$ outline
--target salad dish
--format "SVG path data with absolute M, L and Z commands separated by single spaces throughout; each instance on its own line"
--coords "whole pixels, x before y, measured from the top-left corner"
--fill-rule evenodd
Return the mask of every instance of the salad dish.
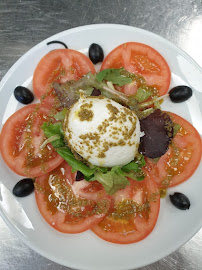
M 17 181 L 10 179 L 8 185 L 13 193 L 11 201 L 17 201 L 19 206 L 23 202 L 24 223 L 18 223 L 29 229 L 29 239 L 40 236 L 52 245 L 56 240 L 59 250 L 55 252 L 51 245 L 46 252 L 38 243 L 30 246 L 49 258 L 71 267 L 86 269 L 94 269 L 97 258 L 101 259 L 107 250 L 121 255 L 125 258 L 117 263 L 108 254 L 106 262 L 99 264 L 100 269 L 126 269 L 145 265 L 141 251 L 148 245 L 144 253 L 148 255 L 147 264 L 159 259 L 173 251 L 187 240 L 196 231 L 184 229 L 184 234 L 179 233 L 180 228 L 175 231 L 179 234 L 176 243 L 169 243 L 169 237 L 172 233 L 172 226 L 165 230 L 164 224 L 173 222 L 173 226 L 181 226 L 177 218 L 173 221 L 172 213 L 185 221 L 195 216 L 200 203 L 197 207 L 198 194 L 194 187 L 200 186 L 197 177 L 201 170 L 202 142 L 200 134 L 199 122 L 194 121 L 194 125 L 180 113 L 184 105 L 196 101 L 194 85 L 175 77 L 177 69 L 172 73 L 173 63 L 168 56 L 173 47 L 168 43 L 164 54 L 163 47 L 156 46 L 155 39 L 164 44 L 164 40 L 151 34 L 127 27 L 128 32 L 135 31 L 138 37 L 131 39 L 126 35 L 123 39 L 114 34 L 116 42 L 107 48 L 100 39 L 92 40 L 92 36 L 84 38 L 89 45 L 84 53 L 67 41 L 69 37 L 75 37 L 79 34 L 92 32 L 96 30 L 96 25 L 88 30 L 83 28 L 54 37 L 43 44 L 43 49 L 30 71 L 33 75 L 29 83 L 19 82 L 13 89 L 13 100 L 22 107 L 3 119 L 3 124 L 0 136 L 0 149 L 3 160 L 2 165 L 5 171 L 11 173 Z M 82 242 L 82 237 L 90 250 L 96 245 L 95 258 L 89 263 L 87 250 L 79 257 L 78 264 L 75 256 L 64 259 L 64 248 L 68 250 L 73 246 L 72 254 Z M 118 30 L 117 26 L 102 26 L 110 33 L 111 27 Z M 161 248 L 168 240 L 168 248 L 162 252 Z M 201 222 L 199 217 L 194 228 L 199 228 Z M 134 252 L 135 259 L 127 259 Z M 5 213 L 3 200 L 2 209 L 3 218 Z M 151 252 L 150 247 L 154 245 L 158 245 Z M 101 26 L 97 26 L 98 32 L 103 30 Z M 48 46 L 54 46 L 54 50 L 50 50 Z M 32 214 L 28 205 L 34 210 Z M 160 238 L 164 231 L 164 238 Z

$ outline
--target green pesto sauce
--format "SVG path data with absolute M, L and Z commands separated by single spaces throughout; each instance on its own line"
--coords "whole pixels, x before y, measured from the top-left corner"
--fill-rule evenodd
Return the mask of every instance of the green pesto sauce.
M 92 110 L 89 110 L 85 108 L 83 109 L 82 109 L 78 112 L 78 116 L 81 122 L 82 121 L 92 121 L 93 117 L 93 115 L 94 115 Z
M 141 205 L 132 200 L 123 200 L 116 205 L 113 211 L 110 215 L 113 219 L 121 219 L 128 220 L 136 214 L 140 214 L 142 216 L 146 219 L 150 218 L 149 217 L 150 209 L 150 205 L 148 200 L 143 204 Z

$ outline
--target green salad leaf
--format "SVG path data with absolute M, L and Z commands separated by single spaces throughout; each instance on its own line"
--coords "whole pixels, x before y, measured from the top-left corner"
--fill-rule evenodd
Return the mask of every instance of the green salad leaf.
M 115 194 L 118 190 L 123 189 L 128 185 L 130 185 L 130 183 L 128 179 L 124 176 L 122 171 L 120 167 L 118 166 L 113 166 L 111 170 L 105 173 L 104 173 L 97 171 L 95 172 L 94 177 L 93 177 L 88 181 L 97 181 L 102 184 L 102 185 L 107 193 L 107 194 L 111 195 Z
M 53 141 L 51 143 L 54 148 L 59 155 L 72 167 L 72 171 L 74 172 L 78 170 L 79 171 L 83 173 L 86 177 L 89 177 L 93 175 L 96 170 L 96 166 L 95 168 L 90 168 L 86 165 L 80 161 L 75 158 L 73 153 L 71 151 L 66 145 L 64 139 L 64 137 L 62 127 L 62 122 L 58 122 L 53 124 L 51 123 L 43 123 L 42 128 L 47 138 L 50 138 L 56 135 L 60 135 L 60 138 Z
M 136 172 L 132 172 L 132 171 L 128 173 L 125 173 L 125 176 L 130 178 L 136 181 L 142 181 L 145 177 L 145 173 L 144 175 L 143 171 L 139 170 L 141 171 L 137 173 Z
M 149 91 L 149 90 L 142 87 L 141 87 L 139 88 L 138 88 L 137 92 L 135 96 L 135 97 L 138 102 L 142 102 L 146 100 L 152 95 L 152 91 Z
M 114 84 L 121 86 L 128 84 L 132 82 L 132 79 L 129 77 L 125 76 L 121 73 L 122 71 L 122 69 L 109 68 L 101 71 L 96 75 L 97 80 L 101 83 L 104 80 L 110 81 Z
M 174 138 L 181 127 L 178 123 L 173 123 L 173 136 Z
M 145 160 L 143 155 L 139 154 L 134 161 L 132 161 L 129 163 L 123 166 L 122 169 L 124 172 L 128 172 L 132 171 L 139 172 L 140 168 L 145 166 L 146 164 Z
M 145 177 L 145 176 L 144 172 L 140 169 L 146 165 L 146 163 L 143 155 L 139 154 L 138 154 L 135 159 L 135 160 L 125 165 L 121 168 L 124 173 L 125 176 L 137 181 L 142 181 Z
M 100 182 L 103 186 L 107 194 L 111 195 L 115 194 L 118 190 L 123 189 L 128 185 L 130 184 L 129 180 L 126 178 L 128 177 L 136 181 L 142 181 L 145 177 L 144 173 L 141 169 L 141 167 L 145 165 L 144 157 L 142 156 L 140 162 L 139 160 L 133 161 L 122 167 L 116 166 L 113 167 L 106 172 L 98 171 L 96 170 L 93 177 L 87 180 L 90 181 L 96 181 Z
M 55 114 L 54 117 L 57 121 L 63 121 L 67 113 L 68 109 L 66 108 L 63 109 L 63 110 Z
M 64 141 L 64 137 L 62 127 L 62 122 L 58 122 L 54 124 L 45 122 L 44 124 L 43 122 L 42 128 L 47 138 L 51 138 L 53 137 L 57 139 L 51 141 L 52 146 L 55 148 L 64 147 L 65 145 Z M 55 136 L 56 135 L 60 136 L 56 138 Z
M 96 167 L 92 168 L 90 168 L 86 165 L 80 161 L 76 159 L 71 151 L 68 147 L 62 147 L 64 148 L 60 148 L 56 149 L 57 153 L 72 167 L 72 172 L 74 172 L 78 171 L 82 172 L 84 176 L 89 177 L 90 177 L 95 173 L 96 169 Z

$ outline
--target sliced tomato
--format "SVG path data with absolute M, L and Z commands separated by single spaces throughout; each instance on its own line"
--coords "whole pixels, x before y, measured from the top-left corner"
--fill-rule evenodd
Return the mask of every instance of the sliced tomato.
M 168 65 L 166 61 L 156 50 L 149 46 L 141 43 L 133 42 L 129 42 L 118 46 L 110 52 L 104 60 L 102 64 L 101 69 L 102 70 L 109 68 L 119 68 L 123 67 L 130 72 L 138 74 L 144 77 L 146 81 L 149 86 L 155 86 L 158 90 L 160 95 L 164 95 L 168 90 L 170 83 L 171 77 L 171 73 Z M 137 80 L 123 87 L 122 91 L 128 95 L 132 95 L 136 93 L 137 89 L 140 86 Z
M 155 226 L 158 217 L 160 205 L 160 198 L 157 185 L 151 176 L 147 176 L 144 180 L 140 182 L 130 179 L 130 186 L 128 186 L 124 189 L 119 191 L 113 196 L 114 206 L 109 211 L 105 218 L 98 224 L 92 228 L 92 231 L 101 238 L 112 243 L 125 244 L 133 243 L 141 240 L 148 236 L 151 232 Z
M 40 104 L 32 104 L 24 107 L 16 112 L 7 120 L 2 129 L 0 137 L 0 149 L 2 156 L 8 167 L 16 173 L 20 175 L 25 176 L 34 177 L 42 175 L 52 170 L 62 163 L 63 159 L 56 153 L 50 144 L 46 145 L 43 149 L 39 149 L 45 138 L 44 134 L 41 128 L 42 122 L 47 122 L 49 118 L 50 108 L 44 106 L 43 108 Z
M 111 200 L 109 197 L 105 196 L 101 198 L 95 197 L 93 193 L 99 191 L 99 188 L 93 190 L 91 198 L 88 193 L 88 199 L 83 198 L 86 196 L 81 197 L 78 193 L 75 193 L 72 187 L 72 183 L 74 182 L 75 174 L 71 174 L 71 167 L 64 161 L 60 166 L 48 174 L 42 176 L 36 179 L 35 184 L 35 194 L 37 205 L 41 214 L 48 224 L 58 231 L 71 234 L 78 233 L 85 231 L 96 225 L 98 223 L 104 218 L 109 209 L 111 204 Z M 77 187 L 77 191 L 83 188 L 83 182 L 79 181 Z M 79 184 L 81 186 L 79 189 Z M 88 189 L 87 193 L 90 191 Z
M 33 77 L 33 88 L 35 93 L 38 98 L 47 93 L 51 88 L 51 83 L 56 82 L 63 83 L 70 80 L 76 80 L 80 78 L 89 72 L 95 73 L 95 69 L 93 64 L 88 57 L 81 53 L 77 51 L 69 49 L 58 49 L 50 52 L 41 59 L 36 68 Z
M 83 180 L 79 181 L 75 181 L 73 185 L 72 186 L 73 191 L 76 196 L 80 196 L 82 198 L 93 200 L 101 199 L 102 198 L 106 196 L 107 196 L 105 191 L 103 187 L 100 183 L 96 181 L 90 182 L 84 181 L 86 180 Z
M 155 180 L 158 184 L 160 188 L 165 188 L 177 185 L 185 181 L 190 178 L 197 168 L 201 160 L 202 150 L 202 141 L 200 136 L 196 129 L 187 121 L 181 117 L 173 113 L 169 113 L 173 122 L 179 124 L 180 128 L 169 147 L 168 151 L 161 157 L 157 163 L 155 163 L 147 158 L 146 160 L 147 164 L 146 167 L 149 173 L 153 176 Z

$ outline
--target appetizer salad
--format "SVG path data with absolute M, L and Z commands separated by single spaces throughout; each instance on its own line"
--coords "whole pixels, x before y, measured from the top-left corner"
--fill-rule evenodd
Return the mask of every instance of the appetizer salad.
M 98 44 L 92 44 L 89 49 L 89 58 L 81 53 L 71 49 L 58 49 L 50 52 L 41 59 L 34 72 L 33 79 L 34 94 L 38 99 L 38 103 L 25 106 L 13 114 L 3 126 L 0 137 L 0 146 L 1 154 L 8 167 L 16 173 L 26 177 L 14 186 L 13 193 L 17 196 L 25 196 L 29 194 L 35 189 L 36 203 L 41 214 L 50 226 L 63 233 L 80 233 L 89 229 L 106 241 L 122 244 L 134 243 L 143 239 L 153 230 L 157 221 L 160 205 L 160 197 L 166 196 L 166 189 L 186 181 L 195 171 L 201 160 L 202 144 L 200 136 L 194 127 L 184 119 L 173 113 L 160 110 L 164 98 L 168 98 L 177 103 L 187 100 L 192 94 L 191 88 L 184 86 L 177 86 L 168 92 L 171 76 L 169 66 L 163 57 L 154 49 L 144 44 L 133 42 L 127 42 L 114 49 L 104 58 L 104 52 Z M 34 98 L 32 92 L 20 86 L 15 89 L 14 94 L 19 101 L 25 104 L 31 103 Z M 188 209 L 190 205 L 188 198 L 180 192 L 171 198 L 172 204 L 181 209 Z M 94 64 L 102 62 L 100 71 L 96 73 Z

